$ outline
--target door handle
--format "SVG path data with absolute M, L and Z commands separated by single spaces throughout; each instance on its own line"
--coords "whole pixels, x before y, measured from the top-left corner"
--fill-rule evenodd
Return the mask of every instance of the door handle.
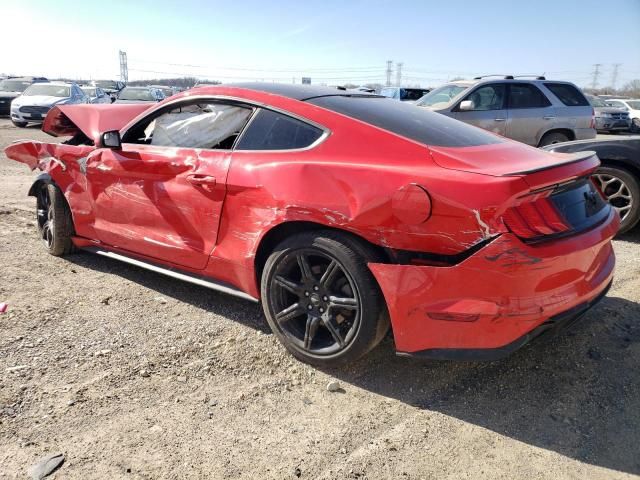
M 494 121 L 501 122 L 507 120 L 504 118 L 495 118 Z
M 216 179 L 214 176 L 195 174 L 191 174 L 186 177 L 188 182 L 194 185 L 199 185 L 216 186 Z
M 552 115 L 546 115 L 548 116 L 543 116 L 543 119 L 548 120 L 553 119 L 556 117 Z

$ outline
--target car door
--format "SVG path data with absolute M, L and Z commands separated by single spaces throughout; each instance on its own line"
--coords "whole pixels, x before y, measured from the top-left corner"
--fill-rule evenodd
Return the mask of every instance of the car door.
M 113 247 L 192 269 L 203 269 L 216 242 L 219 220 L 226 191 L 226 182 L 233 139 L 245 125 L 251 113 L 251 109 L 238 107 L 228 115 L 182 116 L 185 105 L 193 100 L 188 100 L 153 112 L 123 133 L 121 149 L 101 148 L 86 160 L 86 173 L 94 216 L 94 227 L 98 240 Z M 218 141 L 226 132 L 230 132 L 224 139 Z
M 556 121 L 556 114 L 555 109 L 541 90 L 531 83 L 508 83 L 507 107 L 508 113 L 506 136 L 510 138 L 533 146 L 537 146 L 544 133 L 554 128 Z
M 507 113 L 505 108 L 506 86 L 502 83 L 491 83 L 482 85 L 476 88 L 466 96 L 452 109 L 453 117 L 464 122 L 504 136 L 507 117 Z M 460 104 L 465 101 L 471 101 L 472 105 L 470 109 L 460 110 Z

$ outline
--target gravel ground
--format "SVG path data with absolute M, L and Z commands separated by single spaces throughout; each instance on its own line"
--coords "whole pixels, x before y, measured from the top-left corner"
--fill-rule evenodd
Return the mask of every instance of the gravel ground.
M 51 478 L 221 478 L 400 479 L 637 478 L 640 474 L 640 261 L 640 230 L 614 242 L 619 264 L 612 291 L 574 329 L 548 341 L 534 343 L 504 361 L 489 363 L 419 362 L 395 357 L 390 339 L 358 363 L 345 370 L 321 371 L 295 361 L 278 345 L 256 305 L 83 252 L 59 259 L 45 253 L 35 234 L 34 201 L 25 195 L 35 173 L 0 154 L 0 302 L 9 302 L 8 311 L 0 316 L 0 478 L 25 478 L 30 467 L 47 454 L 64 453 L 66 462 Z M 0 148 L 19 138 L 51 139 L 36 128 L 15 129 L 7 119 L 0 119 Z M 333 393 L 325 387 L 334 380 L 342 387 Z

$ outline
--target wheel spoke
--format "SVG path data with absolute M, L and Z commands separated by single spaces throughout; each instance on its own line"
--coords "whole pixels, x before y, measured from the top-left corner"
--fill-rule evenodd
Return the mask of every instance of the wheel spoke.
M 331 321 L 331 318 L 327 317 L 323 317 L 322 320 L 324 325 L 330 333 L 333 338 L 340 347 L 344 347 L 344 340 L 338 331 L 334 326 Z
M 279 275 L 274 278 L 275 283 L 295 295 L 299 295 L 302 290 L 302 286 L 280 275 Z
M 329 303 L 330 307 L 339 308 L 349 309 L 353 310 L 358 308 L 358 304 L 357 299 L 353 298 L 340 297 L 330 296 L 329 299 Z
M 297 254 L 297 262 L 302 274 L 302 280 L 314 281 L 315 279 L 308 261 L 304 254 Z
M 280 312 L 276 314 L 276 320 L 280 323 L 286 322 L 290 320 L 299 316 L 304 313 L 304 311 L 300 304 L 296 302 Z
M 306 324 L 304 340 L 304 348 L 308 350 L 311 348 L 311 344 L 319 326 L 320 318 L 308 315 Z
M 332 260 L 330 264 L 328 265 L 326 270 L 322 276 L 320 282 L 325 288 L 329 288 L 335 279 L 337 274 L 340 272 L 340 268 L 335 260 Z

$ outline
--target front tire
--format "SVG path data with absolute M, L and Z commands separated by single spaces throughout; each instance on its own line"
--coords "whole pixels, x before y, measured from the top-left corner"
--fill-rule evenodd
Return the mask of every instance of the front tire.
M 42 184 L 38 190 L 37 201 L 37 222 L 38 232 L 48 252 L 55 256 L 62 256 L 73 252 L 73 244 L 71 238 L 74 234 L 72 216 L 66 201 L 61 191 L 55 185 L 49 184 Z
M 24 128 L 27 126 L 28 122 L 16 121 L 12 120 L 13 125 L 19 128 Z
M 566 134 L 558 132 L 551 132 L 545 134 L 540 141 L 539 147 L 547 146 L 548 145 L 566 142 L 570 140 Z
M 268 322 L 274 333 L 289 352 L 301 361 L 320 366 L 337 366 L 352 362 L 366 354 L 380 342 L 388 330 L 389 324 L 388 315 L 382 294 L 367 265 L 371 261 L 380 261 L 374 250 L 364 243 L 347 234 L 329 231 L 317 231 L 297 234 L 280 243 L 268 258 L 262 273 L 261 290 L 263 308 Z
M 619 234 L 625 233 L 637 225 L 640 220 L 640 186 L 638 178 L 624 168 L 618 167 L 606 166 L 599 168 L 593 176 L 607 199 L 618 212 L 621 219 Z

